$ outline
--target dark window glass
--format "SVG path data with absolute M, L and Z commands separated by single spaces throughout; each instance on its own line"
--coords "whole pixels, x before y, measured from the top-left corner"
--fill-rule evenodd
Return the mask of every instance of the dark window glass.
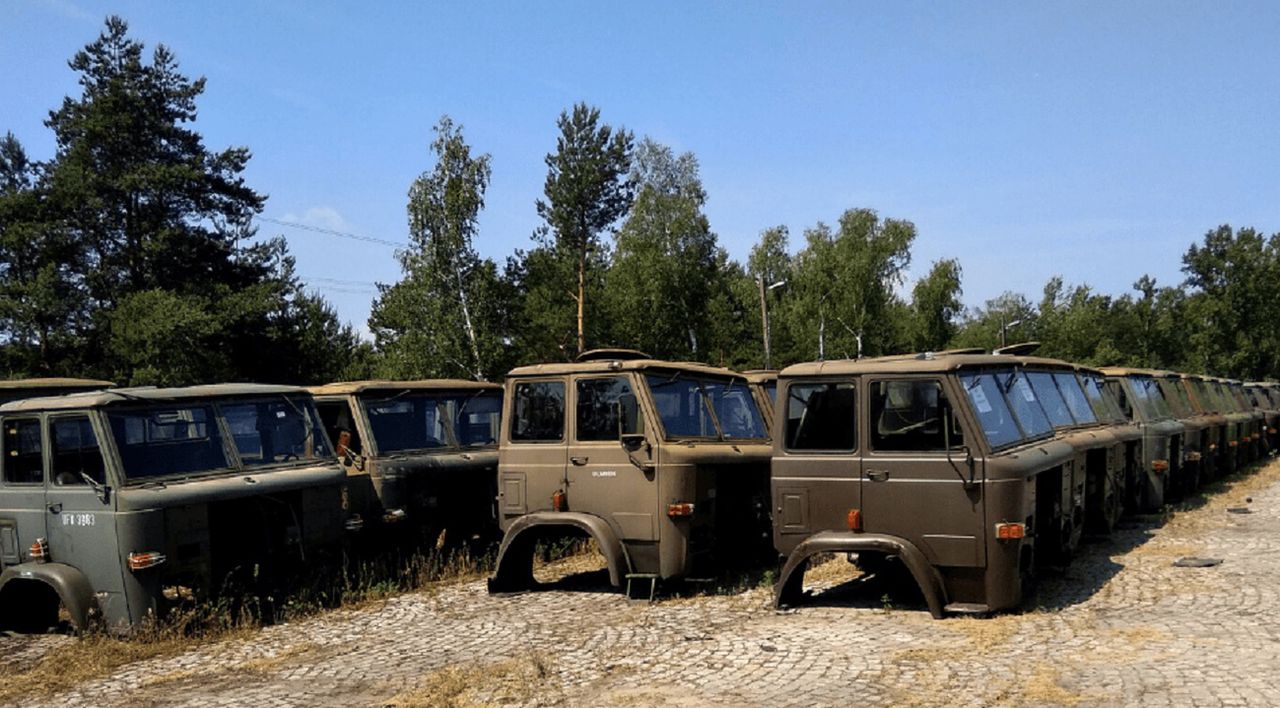
M 1091 407 L 1079 380 L 1074 374 L 1063 372 L 1052 374 L 1059 391 L 1068 407 L 1073 418 L 1078 423 L 1084 424 L 1097 422 L 1097 417 Z
M 444 447 L 450 444 L 446 430 L 448 414 L 443 408 L 440 400 L 430 395 L 401 392 L 388 397 L 366 400 L 365 404 L 371 433 L 380 454 L 387 454 Z
M 51 424 L 52 477 L 55 485 L 63 486 L 86 485 L 86 477 L 99 484 L 105 484 L 105 470 L 103 458 L 89 418 L 85 415 L 72 418 L 57 418 Z
M 1022 429 L 1028 438 L 1039 436 L 1052 431 L 1052 425 L 1039 402 L 1025 372 L 1020 370 L 1007 374 L 999 375 L 1003 391 Z
M 959 429 L 955 427 L 940 382 L 932 380 L 875 381 L 870 389 L 871 443 L 876 450 L 897 451 L 945 451 L 948 434 L 946 426 L 952 426 L 949 435 L 952 447 L 964 444 Z
M 560 381 L 518 383 L 514 390 L 511 440 L 524 442 L 557 441 L 563 440 L 565 413 L 565 385 Z
M 1000 382 L 996 378 L 1007 378 L 1011 372 L 999 372 L 998 376 L 991 374 L 967 374 L 960 377 L 971 405 L 982 427 L 989 444 L 993 448 L 1000 448 L 1022 440 L 1022 434 L 1002 394 Z
M 770 401 L 776 405 L 777 397 L 777 381 L 772 381 L 762 385 Z
M 648 374 L 646 380 L 666 434 L 670 438 L 700 437 L 718 439 L 759 439 L 767 437 L 762 416 L 745 381 L 696 377 L 676 373 L 672 374 Z
M 108 412 L 108 419 L 126 477 L 133 480 L 164 476 L 200 474 L 227 469 L 230 465 L 211 408 L 207 406 L 184 407 L 162 407 Z
M 320 432 L 317 418 L 310 409 L 310 403 L 304 399 L 292 399 L 283 396 L 274 399 L 223 404 L 221 410 L 231 432 L 242 464 L 250 466 L 296 461 L 310 461 L 331 457 L 325 437 Z
M 497 433 L 500 423 L 502 400 L 501 393 L 497 391 L 486 391 L 465 396 L 456 396 L 451 399 L 451 405 L 456 407 L 457 413 L 454 417 L 456 421 L 455 434 L 460 445 L 473 446 L 494 445 L 497 441 Z
M 619 431 L 618 397 L 633 392 L 626 378 L 618 377 L 609 378 L 581 379 L 576 382 L 577 397 L 576 408 L 576 438 L 580 441 L 617 441 L 620 433 L 637 433 L 634 419 L 628 421 L 629 430 Z
M 789 449 L 800 450 L 851 451 L 856 448 L 856 397 L 853 383 L 830 383 L 792 384 L 787 389 L 787 413 L 785 442 Z
M 5 482 L 12 484 L 40 484 L 43 480 L 43 462 L 41 432 L 39 420 L 30 420 L 9 420 L 4 422 L 4 459 L 3 468 Z
M 354 454 L 361 454 L 362 446 L 358 430 L 355 423 L 351 406 L 347 399 L 335 401 L 317 401 L 316 405 L 322 422 L 329 437 L 336 447 L 336 453 L 341 457 L 349 451 Z
M 1074 425 L 1075 421 L 1071 414 L 1066 402 L 1057 387 L 1051 374 L 1046 372 L 1031 372 L 1026 375 L 1037 398 L 1054 428 L 1060 428 Z

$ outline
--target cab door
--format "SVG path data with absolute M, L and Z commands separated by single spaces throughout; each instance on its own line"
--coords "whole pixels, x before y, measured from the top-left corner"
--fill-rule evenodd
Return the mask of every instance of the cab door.
M 567 382 L 563 377 L 509 380 L 504 428 L 499 453 L 499 515 L 503 529 L 515 518 L 530 512 L 574 509 L 575 497 L 570 493 L 566 470 L 568 462 L 568 444 L 566 424 Z
M 47 540 L 47 512 L 45 502 L 44 445 L 41 432 L 41 420 L 37 417 L 6 417 L 0 423 L 0 566 L 14 565 L 30 560 L 33 543 Z
M 620 434 L 640 433 L 639 415 L 619 417 L 619 402 L 625 397 L 634 401 L 635 392 L 631 378 L 626 374 L 602 376 L 585 375 L 574 377 L 572 395 L 572 430 L 568 453 L 567 479 L 570 509 L 596 515 L 607 520 L 625 543 L 657 543 L 660 533 L 657 471 L 645 471 L 632 462 L 627 449 L 621 445 Z M 639 451 L 637 459 L 644 461 L 645 454 Z
M 809 535 L 826 530 L 849 531 L 851 512 L 862 513 L 862 454 L 858 439 L 857 390 L 854 379 L 804 380 L 788 381 L 779 391 L 781 398 L 776 403 L 782 428 L 774 430 L 775 442 L 771 474 L 774 544 L 779 553 L 788 554 Z
M 116 543 L 116 531 L 113 514 L 115 485 L 109 484 L 99 436 L 92 419 L 86 412 L 49 417 L 46 430 L 48 469 L 45 497 L 49 543 L 53 560 L 81 569 L 98 590 L 117 589 L 121 583 L 121 560 Z M 148 551 L 156 549 L 126 549 L 126 553 L 133 551 Z
M 888 377 L 869 380 L 866 384 L 866 452 L 863 457 L 862 494 L 863 524 L 866 532 L 888 534 L 912 541 L 933 565 L 944 567 L 983 567 L 986 561 L 981 470 L 971 469 L 962 434 L 942 380 L 934 377 Z M 975 485 L 967 484 L 972 474 Z

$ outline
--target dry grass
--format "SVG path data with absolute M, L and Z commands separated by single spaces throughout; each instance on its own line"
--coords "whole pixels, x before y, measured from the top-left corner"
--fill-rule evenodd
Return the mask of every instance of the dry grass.
M 473 706 L 500 704 L 506 705 L 527 703 L 536 698 L 544 700 L 563 694 L 553 667 L 548 659 L 539 654 L 531 653 L 521 657 L 491 662 L 478 662 L 449 666 L 429 674 L 413 689 L 393 697 L 384 705 L 442 708 L 467 708 Z
M 116 637 L 103 633 L 89 634 L 58 646 L 25 670 L 10 671 L 0 683 L 0 703 L 27 701 L 56 694 L 70 689 L 86 681 L 110 675 L 129 664 L 174 654 L 192 648 L 198 640 L 175 633 L 151 629 L 129 638 Z M 229 631 L 222 636 L 231 636 L 233 632 Z

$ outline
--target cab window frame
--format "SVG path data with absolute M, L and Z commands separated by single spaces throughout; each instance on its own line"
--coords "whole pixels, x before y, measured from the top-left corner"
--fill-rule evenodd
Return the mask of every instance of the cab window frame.
M 815 455 L 844 456 L 860 454 L 864 446 L 864 438 L 861 428 L 863 418 L 861 389 L 862 383 L 859 377 L 832 377 L 795 379 L 787 382 L 785 388 L 785 399 L 780 402 L 775 401 L 775 421 L 780 417 L 782 421 L 782 430 L 775 433 L 781 437 L 781 447 L 786 453 L 796 455 Z M 853 417 L 852 424 L 853 446 L 849 448 L 807 448 L 795 447 L 792 443 L 790 432 L 790 412 L 792 389 L 798 386 L 833 386 L 848 385 L 853 391 Z
M 40 437 L 40 468 L 39 481 L 14 481 L 9 478 L 9 443 L 6 435 L 0 435 L 0 486 L 25 490 L 43 489 L 49 485 L 49 462 L 48 443 L 46 439 L 45 416 L 26 414 L 0 419 L 0 431 L 11 424 L 25 423 L 35 423 Z
M 89 488 L 82 478 L 71 484 L 62 484 L 57 481 L 56 458 L 56 436 L 53 431 L 54 426 L 61 421 L 80 419 L 85 419 L 95 439 L 96 447 L 102 466 L 102 479 L 96 481 L 101 485 L 112 485 L 110 460 L 112 451 L 106 447 L 107 443 L 96 422 L 97 417 L 90 410 L 62 412 L 47 417 L 45 428 L 45 455 L 47 459 L 46 477 L 49 486 L 64 489 Z
M 605 380 L 621 381 L 628 389 L 628 393 L 637 399 L 637 412 L 639 416 L 644 417 L 643 409 L 639 405 L 639 397 L 636 390 L 636 384 L 633 377 L 625 373 L 593 373 L 572 376 L 571 385 L 573 393 L 573 403 L 570 407 L 566 399 L 565 410 L 566 426 L 572 410 L 573 427 L 571 436 L 566 435 L 573 445 L 604 445 L 617 446 L 622 438 L 615 432 L 614 437 L 590 439 L 582 439 L 579 412 L 582 399 L 580 386 L 584 383 Z M 642 433 L 646 426 L 641 425 L 632 433 Z
M 570 381 L 568 376 L 554 376 L 552 377 L 524 378 L 516 380 L 511 383 L 510 401 L 509 405 L 510 413 L 510 423 L 505 428 L 503 433 L 508 443 L 516 445 L 567 445 L 569 438 L 568 428 L 570 419 L 569 400 Z M 524 439 L 516 437 L 516 427 L 520 414 L 517 404 L 518 390 L 522 385 L 557 384 L 561 387 L 562 396 L 561 401 L 561 420 L 559 438 Z
M 873 456 L 896 457 L 901 456 L 945 459 L 949 455 L 955 455 L 969 445 L 967 425 L 962 412 L 956 405 L 956 397 L 947 383 L 949 375 L 944 373 L 930 372 L 929 373 L 896 375 L 886 374 L 862 380 L 861 411 L 864 422 L 864 441 L 861 446 L 864 453 Z M 874 392 L 878 385 L 898 382 L 933 383 L 937 386 L 939 395 L 947 401 L 953 430 L 959 433 L 959 439 L 953 436 L 950 450 L 942 446 L 935 449 L 918 450 L 888 449 L 878 446 L 874 428 L 877 424 L 873 412 L 876 397 Z M 940 419 L 940 424 L 947 421 Z

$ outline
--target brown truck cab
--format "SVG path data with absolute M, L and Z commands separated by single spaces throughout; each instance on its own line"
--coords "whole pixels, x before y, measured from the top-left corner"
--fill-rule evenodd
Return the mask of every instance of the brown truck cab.
M 1008 355 L 929 353 L 919 355 L 797 364 L 780 372 L 772 478 L 775 547 L 786 559 L 775 590 L 775 605 L 794 605 L 803 595 L 803 575 L 811 557 L 820 553 L 856 553 L 859 565 L 874 567 L 886 556 L 897 556 L 919 585 L 932 614 L 988 612 L 1016 606 L 1022 599 L 1024 581 L 1033 575 L 1038 553 L 1057 554 L 1063 543 L 1062 531 L 1072 532 L 1083 490 L 1075 480 L 1077 450 L 1056 433 L 1025 364 Z
M 461 540 L 490 534 L 496 527 L 494 508 L 502 386 L 492 383 L 449 379 L 408 381 L 352 381 L 310 388 L 339 460 L 347 472 L 350 507 L 363 525 L 424 529 L 428 535 L 444 532 Z
M 575 362 L 518 367 L 506 378 L 498 476 L 498 515 L 504 534 L 490 591 L 501 592 L 533 588 L 532 563 L 535 544 L 544 539 L 580 536 L 592 538 L 607 561 L 610 582 L 634 597 L 651 596 L 660 581 L 711 577 L 725 567 L 769 558 L 768 484 L 770 451 L 765 423 L 746 378 L 729 370 L 696 364 L 654 360 L 638 352 L 609 350 L 585 353 Z
M 1176 372 L 1162 371 L 1152 375 L 1175 420 L 1185 426 L 1182 438 L 1183 462 L 1177 474 L 1170 479 L 1170 490 L 1179 498 L 1192 494 L 1198 489 L 1203 479 L 1208 479 L 1210 472 L 1205 471 L 1212 463 L 1205 460 L 1216 434 L 1215 420 L 1196 409 L 1182 383 L 1182 375 Z

